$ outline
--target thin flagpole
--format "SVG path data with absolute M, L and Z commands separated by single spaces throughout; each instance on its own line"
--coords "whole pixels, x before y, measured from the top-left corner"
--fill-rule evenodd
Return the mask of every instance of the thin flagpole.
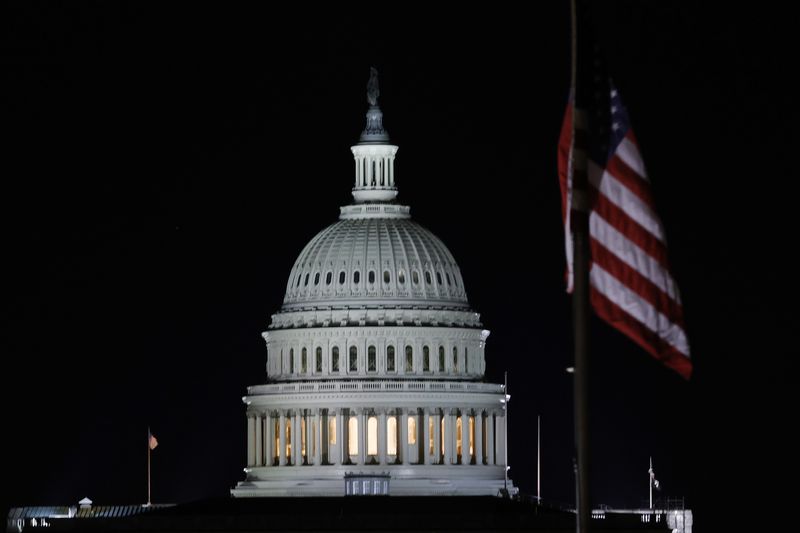
M 650 456 L 649 466 L 650 465 L 648 473 L 649 473 L 649 508 L 653 510 L 653 476 L 652 457 Z
M 541 441 L 540 436 L 540 415 L 537 415 L 537 502 L 540 502 L 541 498 L 540 493 L 540 476 L 541 472 L 540 451 L 540 445 Z
M 151 451 L 150 440 L 151 432 L 148 426 L 147 447 L 147 482 L 148 480 L 147 489 L 147 506 L 151 506 L 151 468 L 150 470 L 151 462 Z
M 573 265 L 574 284 L 573 289 L 574 380 L 575 439 L 577 461 L 576 482 L 576 532 L 584 533 L 588 531 L 590 513 L 588 464 L 589 454 L 588 422 L 589 310 L 589 263 L 588 206 L 586 146 L 575 146 L 576 136 L 576 119 L 582 112 L 578 89 L 578 73 L 577 0 L 571 0 L 572 53 L 571 58 L 571 89 L 573 97 L 572 130 L 572 166 L 573 172 L 572 203 L 569 207 L 572 211 Z

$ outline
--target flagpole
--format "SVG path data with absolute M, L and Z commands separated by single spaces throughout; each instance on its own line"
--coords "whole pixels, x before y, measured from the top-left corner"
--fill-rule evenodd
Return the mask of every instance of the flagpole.
M 540 415 L 537 415 L 537 502 L 541 502 L 540 491 L 540 475 L 541 471 L 540 454 Z
M 582 116 L 584 102 L 579 100 L 578 83 L 577 0 L 571 0 L 572 57 L 571 88 L 574 99 L 572 118 L 573 147 L 572 154 L 573 182 L 571 211 L 572 209 L 573 269 L 574 282 L 573 289 L 574 386 L 575 438 L 577 460 L 576 485 L 576 532 L 584 533 L 588 531 L 590 513 L 588 464 L 589 454 L 588 422 L 589 310 L 589 275 L 588 190 L 586 146 L 575 146 L 576 126 L 585 127 L 585 124 L 577 124 L 579 115 Z
M 151 460 L 150 456 L 151 454 L 150 438 L 151 434 L 150 429 L 148 426 L 147 449 L 147 502 L 147 506 L 151 506 L 151 470 L 150 468 Z
M 649 462 L 650 466 L 649 471 L 649 508 L 653 510 L 653 475 L 652 460 L 652 456 L 650 456 L 650 460 Z

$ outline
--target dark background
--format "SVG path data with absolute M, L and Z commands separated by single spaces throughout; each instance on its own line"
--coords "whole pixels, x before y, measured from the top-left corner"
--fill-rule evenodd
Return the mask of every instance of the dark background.
M 379 68 L 385 124 L 399 150 L 396 168 L 401 202 L 411 205 L 414 218 L 442 238 L 459 262 L 472 305 L 492 332 L 487 349 L 487 380 L 510 383 L 510 475 L 525 494 L 536 494 L 536 415 L 542 415 L 542 496 L 557 503 L 572 503 L 572 415 L 570 302 L 563 285 L 563 241 L 555 151 L 569 83 L 569 11 L 567 2 L 536 2 L 523 10 L 475 8 L 329 11 L 171 4 L 16 4 L 2 7 L 2 172 L 0 196 L 3 259 L 2 330 L 4 459 L 2 476 L 8 505 L 73 504 L 86 495 L 98 503 L 137 503 L 146 500 L 146 432 L 149 424 L 161 444 L 153 453 L 153 501 L 173 503 L 223 495 L 244 476 L 246 423 L 241 399 L 247 385 L 263 383 L 266 351 L 260 335 L 281 304 L 290 268 L 305 243 L 336 218 L 352 187 L 352 145 L 363 128 L 369 65 Z M 788 408 L 797 330 L 794 205 L 795 149 L 791 76 L 775 19 L 792 20 L 778 12 L 764 25 L 717 5 L 699 11 L 688 3 L 615 1 L 595 4 L 595 24 L 613 75 L 631 114 L 669 240 L 673 273 L 681 289 L 696 372 L 687 383 L 607 325 L 594 321 L 591 414 L 593 503 L 637 507 L 646 499 L 649 455 L 667 497 L 685 497 L 699 524 L 714 516 L 714 503 L 761 497 L 768 479 L 789 474 Z

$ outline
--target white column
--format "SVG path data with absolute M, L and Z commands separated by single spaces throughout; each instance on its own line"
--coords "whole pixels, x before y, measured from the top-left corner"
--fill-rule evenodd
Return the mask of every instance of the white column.
M 451 459 L 452 449 L 451 444 L 452 432 L 450 422 L 450 418 L 449 410 L 445 409 L 443 412 L 443 429 L 444 429 L 442 437 L 443 441 L 443 464 L 447 465 L 451 464 Z
M 322 441 L 322 416 L 318 408 L 313 415 L 313 420 L 314 448 L 314 452 L 313 456 L 315 465 L 321 465 L 322 463 L 321 455 Z
M 314 436 L 312 420 L 312 416 L 308 408 L 305 412 L 305 416 L 306 454 L 306 464 L 310 465 L 314 463 L 313 458 Z
M 481 411 L 477 411 L 474 417 L 475 425 L 475 451 L 476 465 L 483 465 L 483 414 Z
M 279 437 L 279 448 L 278 452 L 279 462 L 279 466 L 284 466 L 287 464 L 286 449 L 286 412 L 282 410 L 280 411 L 278 433 Z
M 433 421 L 434 448 L 433 457 L 434 457 L 433 464 L 441 464 L 441 419 L 438 411 L 432 415 Z
M 335 456 L 335 464 L 340 465 L 347 462 L 347 445 L 345 441 L 346 435 L 347 433 L 344 421 L 343 409 L 338 409 L 336 414 L 337 420 L 336 428 L 337 438 L 337 445 Z
M 494 432 L 495 424 L 494 419 L 494 415 L 491 411 L 487 413 L 486 423 L 487 439 L 487 465 L 495 465 L 495 441 Z
M 249 467 L 253 466 L 255 463 L 255 419 L 252 415 L 248 415 L 247 420 L 247 463 Z
M 408 413 L 407 409 L 403 409 L 402 412 L 400 428 L 401 442 L 402 464 L 406 465 L 410 464 L 409 459 L 408 431 Z
M 362 465 L 366 464 L 367 453 L 367 417 L 366 412 L 362 409 L 358 416 L 358 433 L 359 431 L 358 440 L 359 445 L 358 456 L 358 464 Z
M 423 425 L 422 436 L 422 453 L 423 459 L 422 463 L 425 465 L 431 464 L 430 443 L 430 415 L 427 409 L 424 409 L 421 419 Z
M 495 430 L 497 443 L 496 444 L 496 452 L 498 456 L 498 462 L 504 464 L 502 465 L 507 465 L 505 454 L 505 430 L 504 432 L 505 416 L 498 416 L 495 418 L 496 426 Z
M 470 434 L 469 427 L 469 417 L 467 409 L 463 409 L 461 415 L 462 433 L 461 437 L 462 441 L 462 447 L 461 464 L 465 465 L 469 465 L 471 461 L 471 457 L 469 447 Z
M 379 464 L 384 465 L 387 463 L 387 416 L 385 410 L 381 410 L 379 414 L 378 422 L 378 456 Z
M 390 187 L 394 187 L 394 164 L 393 166 L 394 161 L 394 157 L 392 156 L 390 157 L 389 178 L 389 185 Z
M 263 431 L 263 421 L 261 414 L 256 414 L 255 421 L 255 466 L 262 466 L 263 464 L 262 456 L 263 452 L 263 443 L 262 439 Z
M 270 410 L 265 413 L 264 448 L 264 462 L 265 466 L 273 466 L 274 462 L 274 419 Z
M 295 410 L 292 418 L 293 422 L 292 441 L 292 445 L 293 465 L 298 466 L 302 464 L 302 439 L 301 410 Z

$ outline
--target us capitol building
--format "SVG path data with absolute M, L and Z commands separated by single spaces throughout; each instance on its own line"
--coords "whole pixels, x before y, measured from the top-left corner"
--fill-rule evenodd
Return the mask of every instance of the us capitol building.
M 441 240 L 411 219 L 409 206 L 398 204 L 394 162 L 398 147 L 390 143 L 378 102 L 377 72 L 373 70 L 368 87 L 366 126 L 352 152 L 356 162 L 352 204 L 340 208 L 339 221 L 322 230 L 303 248 L 290 273 L 283 305 L 263 334 L 267 347 L 267 384 L 250 386 L 243 400 L 247 407 L 247 478 L 230 491 L 234 497 L 291 496 L 330 496 L 380 494 L 417 496 L 514 494 L 518 491 L 507 477 L 506 391 L 503 385 L 481 382 L 485 369 L 485 348 L 489 331 L 482 328 L 479 314 L 469 307 L 463 278 L 453 256 Z

